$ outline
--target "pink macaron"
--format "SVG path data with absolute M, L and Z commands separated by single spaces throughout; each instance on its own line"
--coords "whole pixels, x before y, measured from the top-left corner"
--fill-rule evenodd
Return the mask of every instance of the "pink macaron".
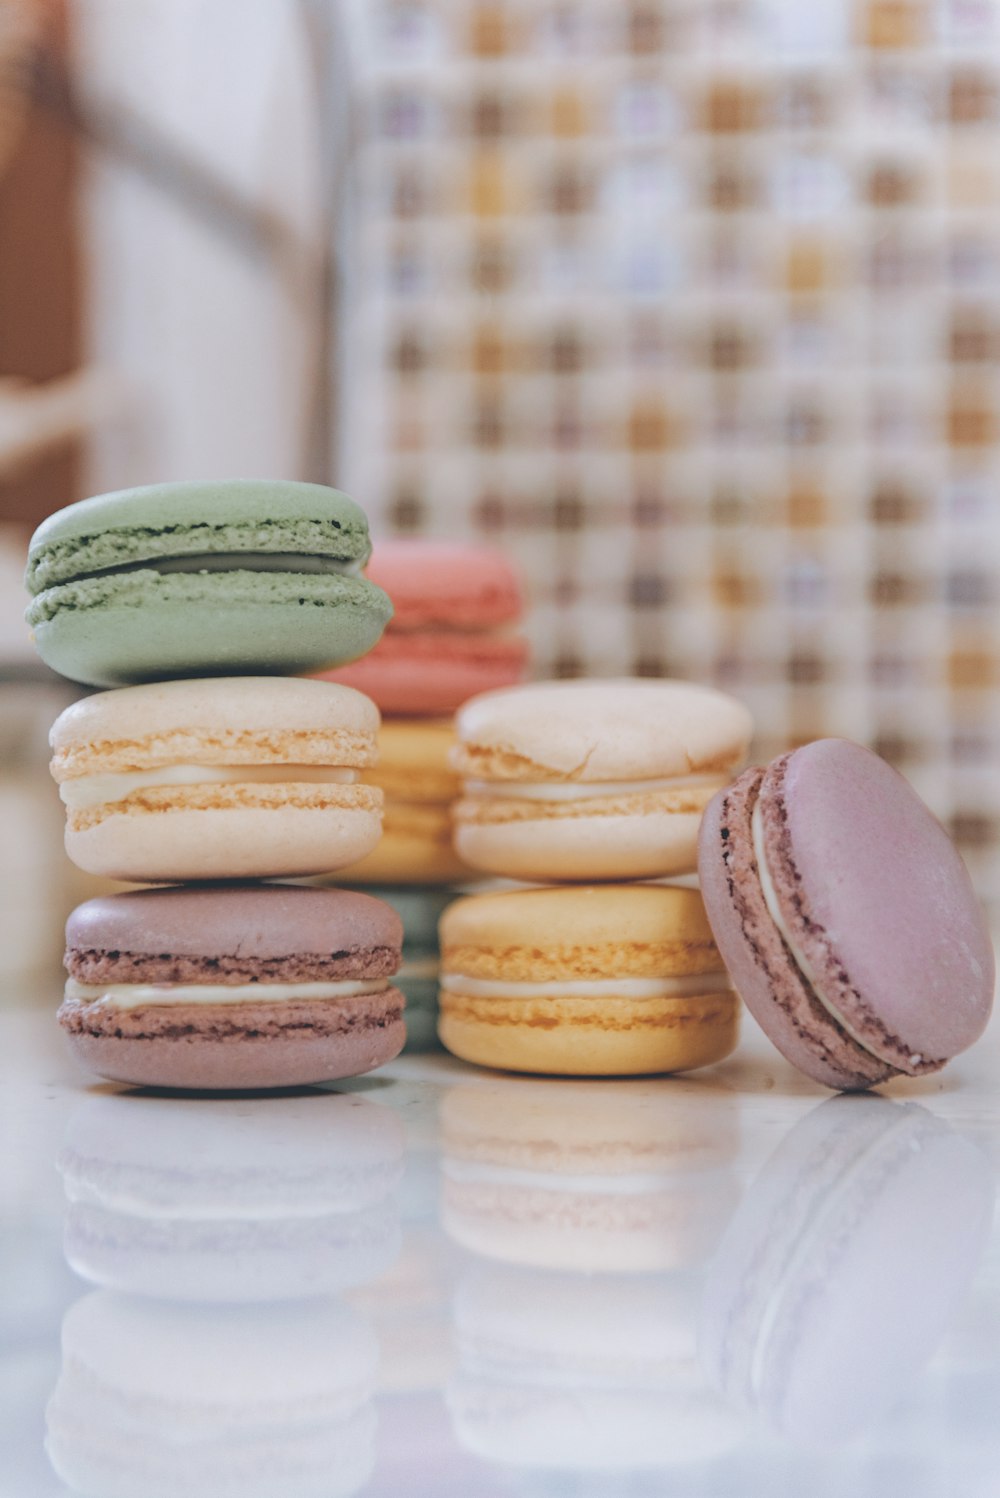
M 474 694 L 514 684 L 523 678 L 528 656 L 528 642 L 512 630 L 523 609 L 517 576 L 505 554 L 483 546 L 427 540 L 407 539 L 379 542 L 367 569 L 367 575 L 391 596 L 396 614 L 377 648 L 358 661 L 323 676 L 361 690 L 387 714 L 448 715 Z
M 719 950 L 743 1000 L 783 1055 L 811 1078 L 836 1089 L 865 1089 L 896 1076 L 934 1072 L 980 1037 L 991 1012 L 995 967 L 990 936 L 967 871 L 945 831 L 902 776 L 872 752 L 847 740 L 823 739 L 783 755 L 765 769 L 751 768 L 708 804 L 700 833 L 699 868 L 703 896 Z

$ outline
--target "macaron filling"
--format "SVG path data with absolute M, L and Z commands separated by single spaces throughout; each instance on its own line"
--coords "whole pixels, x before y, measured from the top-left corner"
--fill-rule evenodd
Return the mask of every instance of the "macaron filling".
M 704 791 L 708 797 L 725 784 L 725 777 L 711 774 L 690 775 L 627 781 L 589 782 L 513 782 L 472 779 L 464 781 L 463 792 L 468 797 L 524 799 L 543 802 L 574 801 L 687 790 Z
M 881 1055 L 845 1018 L 823 993 L 817 979 L 815 972 L 794 936 L 782 912 L 773 878 L 767 861 L 762 808 L 758 797 L 751 815 L 751 836 L 764 903 L 803 981 L 811 994 L 838 1026 L 867 1054 L 880 1062 L 897 1065 L 894 1058 Z M 913 1054 L 908 1058 L 913 1067 L 921 1066 L 925 1058 L 918 1054 Z
M 568 998 L 597 999 L 616 997 L 639 1001 L 708 996 L 732 991 L 728 975 L 723 969 L 707 973 L 672 977 L 627 977 L 592 980 L 573 979 L 565 981 L 548 980 L 535 982 L 521 981 L 509 982 L 492 978 L 470 977 L 461 974 L 445 973 L 440 980 L 441 989 L 471 998 L 517 1000 Z
M 66 982 L 65 997 L 68 1001 L 91 1005 L 100 1004 L 123 1009 L 134 1009 L 152 1006 L 233 1004 L 331 1001 L 385 992 L 391 986 L 388 978 L 291 983 L 196 984 L 192 983 L 166 984 L 115 983 L 85 984 L 71 977 Z
M 63 782 L 60 786 L 60 797 L 69 810 L 83 810 L 124 800 L 134 793 L 150 789 L 177 786 L 248 783 L 301 783 L 354 785 L 359 780 L 359 771 L 351 768 L 310 765 L 246 765 L 234 766 L 175 764 L 147 770 L 82 776 Z
M 162 573 L 189 573 L 239 571 L 361 576 L 364 564 L 361 558 L 346 560 L 323 556 L 292 553 L 238 552 L 210 552 L 171 556 L 159 556 L 143 560 L 112 565 L 79 574 L 78 580 L 88 576 L 105 576 L 150 570 Z

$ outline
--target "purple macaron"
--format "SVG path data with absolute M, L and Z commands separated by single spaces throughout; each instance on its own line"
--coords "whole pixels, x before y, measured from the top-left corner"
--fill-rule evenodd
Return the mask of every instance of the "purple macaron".
M 393 909 L 380 900 L 351 891 L 264 884 L 170 888 L 129 892 L 89 901 L 70 914 L 66 930 L 67 989 L 58 1017 L 78 1058 L 103 1077 L 140 1085 L 213 1091 L 298 1086 L 360 1075 L 394 1058 L 405 1043 L 404 996 L 390 981 L 401 963 L 402 923 Z
M 758 1022 L 785 1057 L 808 1076 L 834 1089 L 865 1089 L 897 1075 L 916 1076 L 935 1071 L 981 1036 L 991 1012 L 995 972 L 992 943 L 966 868 L 943 828 L 901 775 L 870 751 L 846 740 L 825 738 L 782 756 L 765 769 L 751 768 L 712 800 L 703 819 L 698 857 L 702 892 L 717 944 L 735 985 Z

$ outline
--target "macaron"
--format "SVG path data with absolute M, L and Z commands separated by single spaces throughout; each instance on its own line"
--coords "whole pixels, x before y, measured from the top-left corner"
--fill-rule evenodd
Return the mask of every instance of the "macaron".
M 401 1249 L 399 1188 L 404 1168 L 404 1132 L 394 1113 L 357 1095 L 315 1092 L 250 1100 L 234 1109 L 230 1099 L 111 1094 L 91 1096 L 72 1114 L 58 1163 L 68 1204 L 64 1232 L 64 1255 L 75 1272 L 96 1285 L 164 1299 L 224 1303 L 276 1301 L 339 1294 L 390 1270 Z
M 360 893 L 276 885 L 251 885 L 205 889 L 179 888 L 131 892 L 88 901 L 70 915 L 66 930 L 67 991 L 58 1016 L 77 1058 L 100 1075 L 118 1081 L 162 1087 L 217 1090 L 278 1087 L 334 1080 L 367 1072 L 398 1055 L 404 1041 L 403 996 L 389 982 L 400 964 L 403 927 L 389 906 Z
M 493 1083 L 481 1080 L 447 1089 L 441 1101 L 441 1224 L 460 1247 L 487 1258 L 548 1269 L 642 1275 L 700 1264 L 715 1245 L 739 1198 L 733 1164 L 739 1141 L 737 1112 L 730 1097 L 680 1094 L 655 1082 L 609 1081 L 596 1090 L 592 1083 L 508 1078 Z
M 647 884 L 519 890 L 468 896 L 446 909 L 440 927 L 442 962 L 439 1033 L 446 1048 L 466 1061 L 516 1071 L 578 1075 L 644 1074 L 685 1070 L 719 1061 L 735 1047 L 738 1030 L 738 1003 L 715 945 L 698 892 L 690 889 Z
M 66 850 L 72 861 L 89 873 L 140 882 L 307 875 L 348 865 L 373 849 L 380 835 L 381 791 L 358 782 L 359 772 L 375 761 L 378 712 L 363 695 L 328 683 L 267 677 L 240 677 L 155 683 L 88 696 L 65 709 L 51 729 L 52 769 L 67 811 Z
M 58 1382 L 46 1410 L 46 1450 L 55 1471 L 71 1492 L 103 1498 L 178 1498 L 347 1498 L 365 1487 L 374 1467 L 376 1418 L 373 1403 L 379 1353 L 371 1328 L 347 1306 L 331 1299 L 261 1306 L 183 1306 L 101 1290 L 83 1297 L 69 1308 L 62 1325 L 62 1357 Z
M 703 1293 L 700 1345 L 703 1361 L 714 1383 L 732 1401 L 792 1442 L 828 1446 L 850 1441 L 891 1413 L 937 1349 L 968 1289 L 988 1241 L 995 1189 L 990 1164 L 977 1147 L 921 1107 L 870 1096 L 830 1098 L 795 1125 L 751 1184 L 708 1267 Z
M 752 731 L 750 715 L 740 703 L 710 688 L 677 681 L 624 679 L 536 683 L 474 698 L 461 709 L 456 720 L 457 743 L 451 762 L 465 780 L 463 795 L 455 810 L 457 852 L 473 868 L 528 881 L 583 881 L 656 877 L 694 871 L 698 828 L 703 808 L 745 758 Z
M 39 653 L 49 666 L 73 680 L 102 687 L 188 675 L 305 672 L 356 658 L 375 645 L 393 611 L 385 593 L 361 574 L 370 553 L 367 519 L 357 505 L 338 491 L 314 484 L 238 479 L 160 484 L 97 496 L 54 513 L 37 529 L 30 544 L 26 580 L 32 599 L 27 615 Z
M 902 776 L 869 750 L 844 739 L 823 739 L 781 756 L 765 769 L 751 768 L 710 803 L 701 832 L 699 864 L 702 891 L 716 940 L 737 989 L 761 1026 L 785 1058 L 814 1080 L 836 1089 L 864 1089 L 900 1075 L 917 1076 L 936 1071 L 980 1036 L 991 1014 L 995 969 L 990 935 L 967 871 L 945 831 Z
M 394 619 L 376 648 L 363 660 L 338 670 L 334 678 L 369 694 L 382 711 L 390 714 L 447 715 L 474 694 L 510 685 L 523 679 L 528 657 L 528 642 L 512 630 L 523 610 L 520 589 L 512 564 L 502 552 L 482 546 L 432 540 L 405 539 L 378 541 L 367 570 L 368 577 L 393 599 Z
M 460 791 L 460 781 L 447 762 L 455 738 L 450 721 L 423 721 L 415 719 L 383 720 L 378 733 L 378 763 L 362 772 L 362 783 L 377 787 L 384 795 L 383 834 L 377 846 L 360 862 L 339 873 L 337 879 L 351 883 L 445 885 L 474 877 L 468 865 L 460 859 L 453 846 L 452 807 Z

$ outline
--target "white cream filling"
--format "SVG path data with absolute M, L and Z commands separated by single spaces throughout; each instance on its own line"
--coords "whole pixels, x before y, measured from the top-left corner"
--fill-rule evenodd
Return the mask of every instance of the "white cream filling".
M 677 1174 L 659 1173 L 579 1174 L 557 1173 L 542 1169 L 534 1171 L 464 1160 L 447 1156 L 442 1158 L 442 1170 L 447 1177 L 459 1183 L 504 1185 L 545 1191 L 582 1194 L 643 1195 L 665 1189 L 676 1192 Z
M 623 998 L 637 1001 L 706 996 L 729 991 L 731 982 L 723 969 L 702 974 L 656 978 L 624 977 L 617 979 L 522 982 L 508 982 L 449 973 L 441 974 L 440 985 L 444 991 L 457 993 L 470 998 L 497 999 L 542 999 L 559 998 L 580 999 Z
M 681 776 L 627 781 L 585 782 L 516 782 L 470 779 L 463 782 L 463 793 L 469 797 L 488 797 L 492 799 L 516 799 L 540 801 L 571 801 L 620 796 L 639 796 L 654 792 L 719 787 L 725 783 L 724 776 L 708 774 L 696 774 Z
M 276 783 L 352 784 L 358 781 L 360 771 L 348 768 L 308 765 L 284 765 L 238 766 L 175 764 L 148 770 L 77 777 L 60 785 L 61 800 L 73 811 L 122 800 L 133 792 L 145 789 L 197 784 Z
M 184 573 L 242 571 L 359 576 L 362 572 L 364 564 L 359 558 L 348 561 L 314 555 L 291 553 L 246 552 L 194 553 L 174 557 L 162 556 L 102 569 L 99 575 L 149 570 L 165 573 Z
M 754 807 L 751 819 L 752 842 L 763 896 L 767 910 L 790 953 L 797 968 L 809 987 L 813 996 L 844 1031 L 867 1053 L 879 1061 L 884 1060 L 851 1026 L 833 1004 L 820 992 L 815 973 L 802 950 L 795 941 L 782 913 L 766 858 L 762 813 L 759 798 Z M 913 1064 L 919 1064 L 919 1057 L 913 1057 Z
M 389 978 L 279 984 L 251 983 L 234 985 L 216 984 L 83 984 L 69 977 L 65 990 L 65 998 L 86 1003 L 104 1003 L 115 1008 L 130 1009 L 147 1006 L 210 1005 L 247 1003 L 333 1000 L 383 992 L 389 987 Z

